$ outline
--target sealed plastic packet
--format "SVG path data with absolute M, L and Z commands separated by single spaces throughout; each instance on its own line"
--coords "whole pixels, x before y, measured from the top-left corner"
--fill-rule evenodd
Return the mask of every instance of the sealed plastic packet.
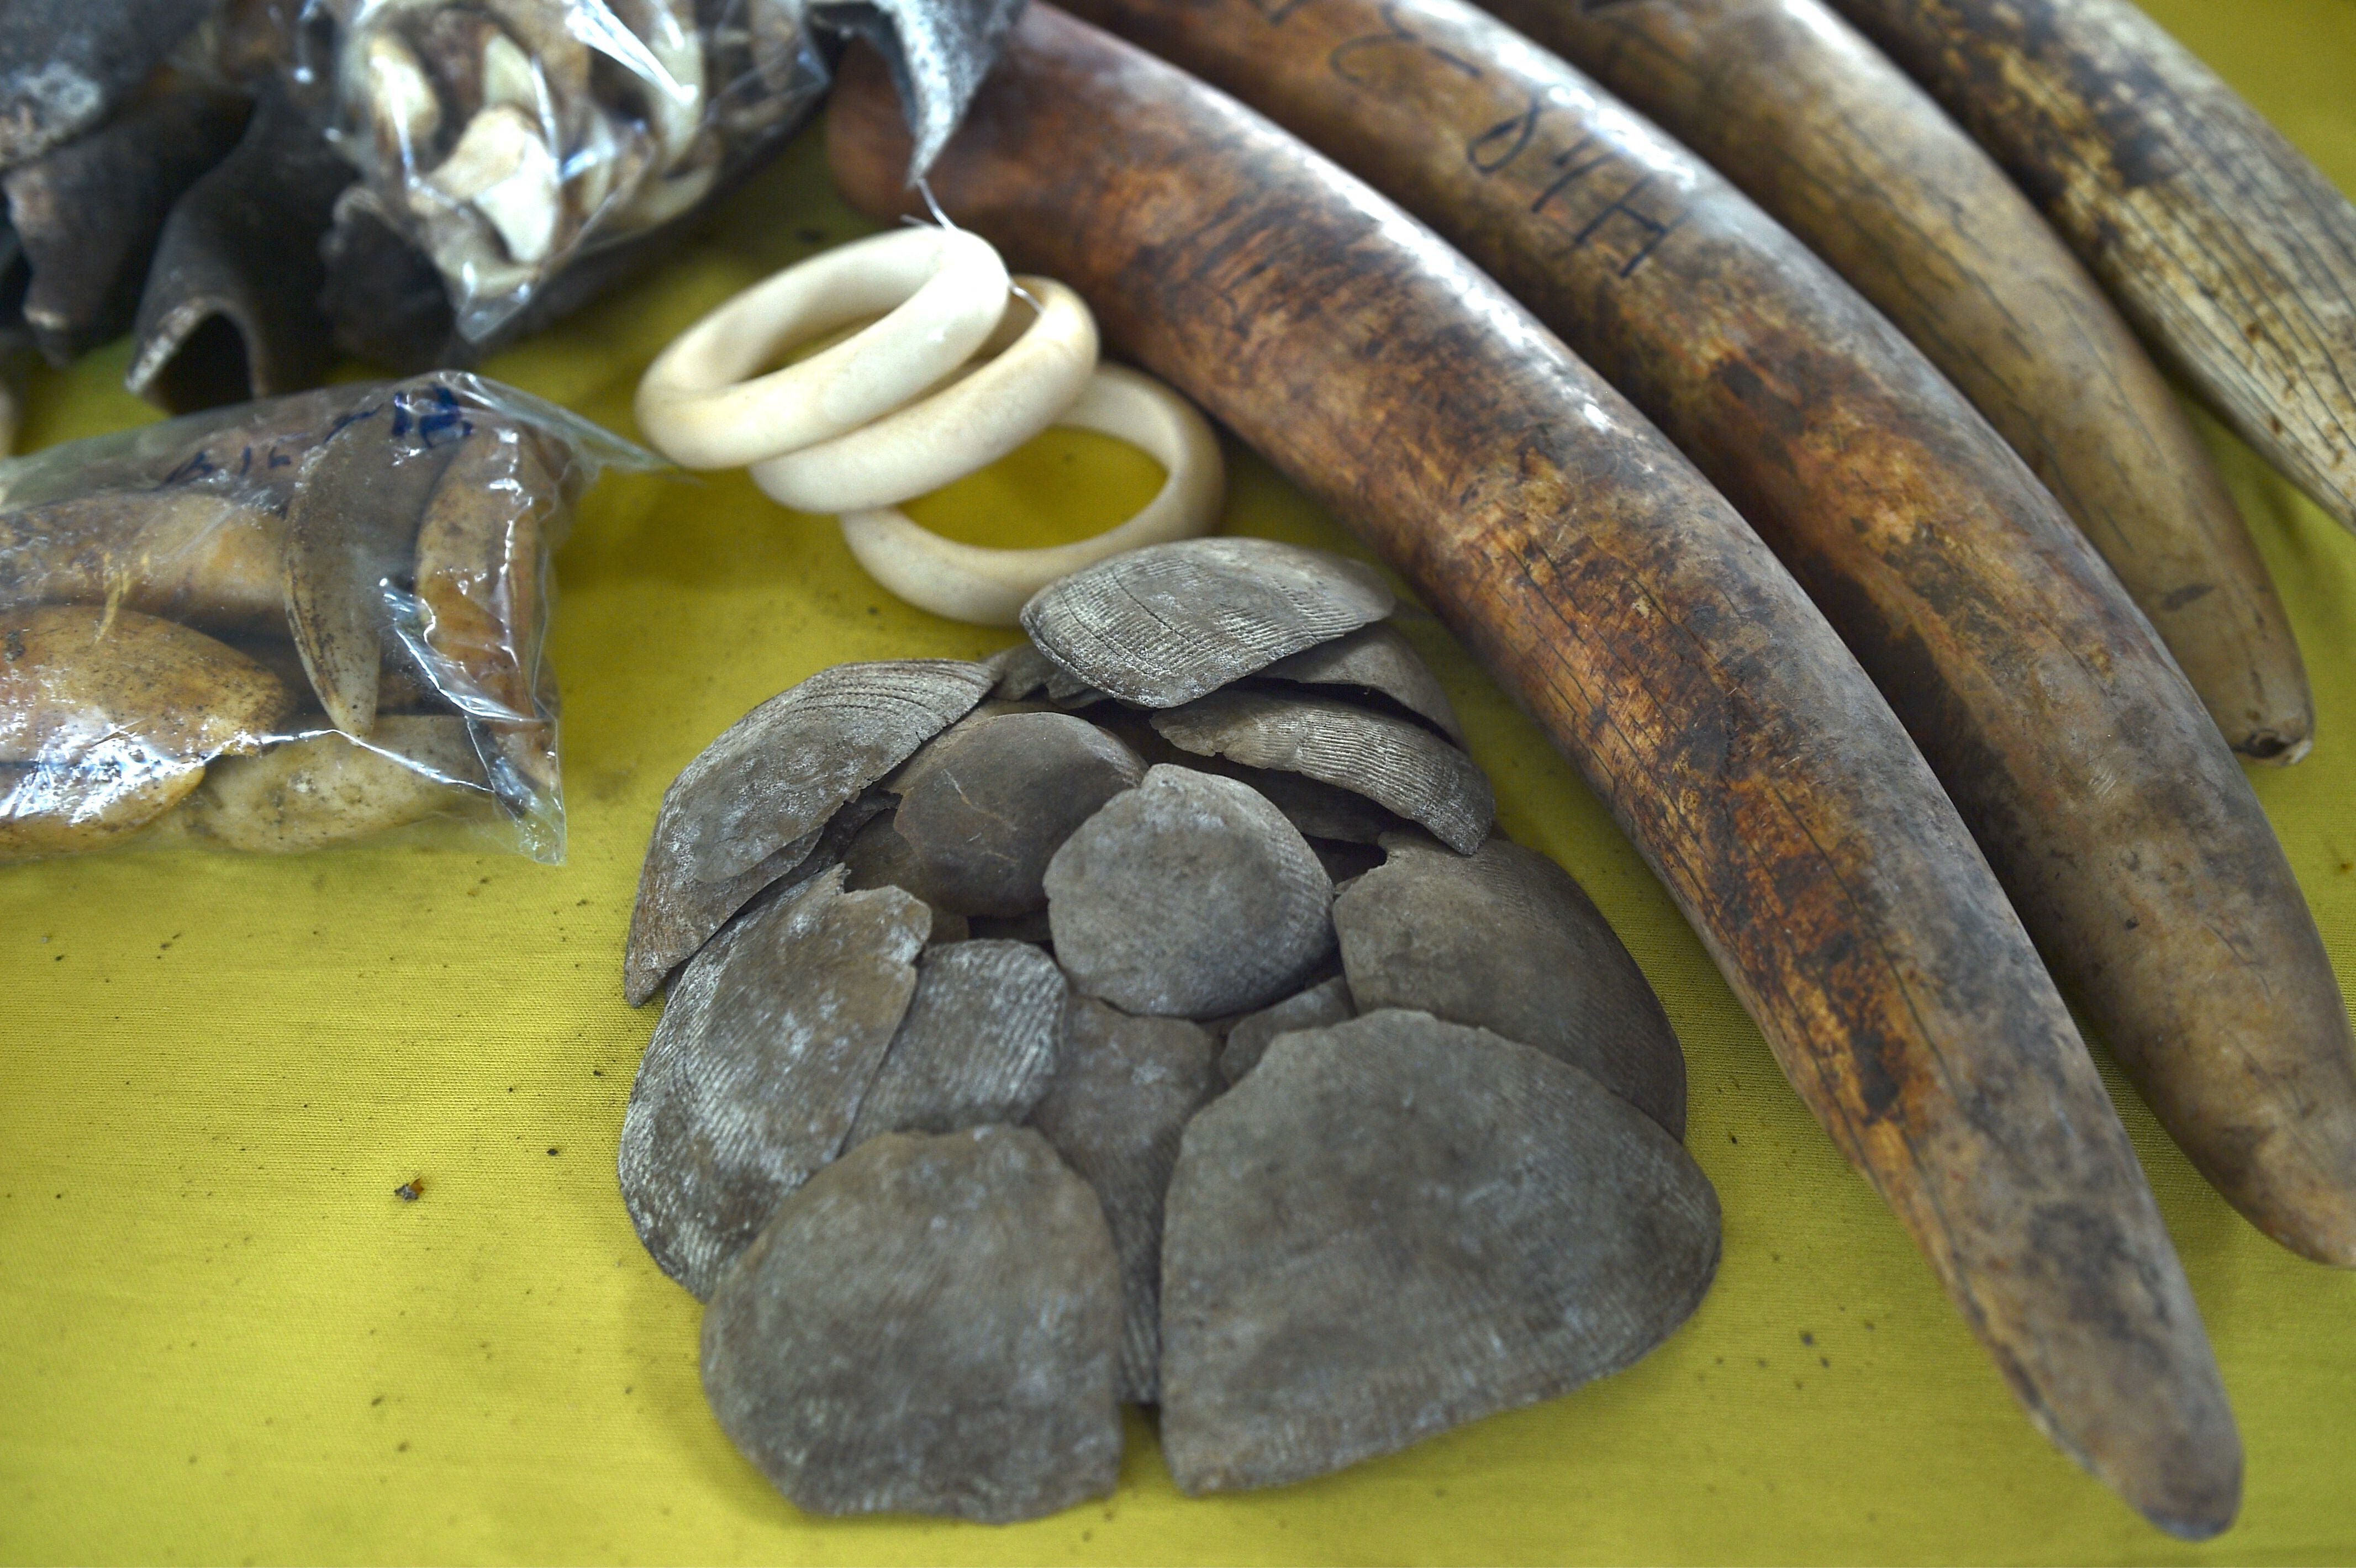
M 447 372 L 235 406 L 0 463 L 0 859 L 79 852 L 134 840 L 278 852 L 320 848 L 424 822 L 464 822 L 543 862 L 563 856 L 555 687 L 543 659 L 550 553 L 602 466 L 652 467 L 652 456 L 542 400 L 467 374 Z
M 362 205 L 431 257 L 447 287 L 460 332 L 470 340 L 487 338 L 576 258 L 645 234 L 680 216 L 760 160 L 816 110 L 829 80 L 824 58 L 810 45 L 798 0 L 307 0 L 302 15 L 297 77 L 305 86 L 332 88 L 335 143 L 363 177 L 341 200 Z

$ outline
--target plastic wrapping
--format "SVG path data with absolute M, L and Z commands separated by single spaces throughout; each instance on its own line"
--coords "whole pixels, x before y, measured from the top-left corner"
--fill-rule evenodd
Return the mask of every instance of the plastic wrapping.
M 431 257 L 449 293 L 459 330 L 470 339 L 487 337 L 577 257 L 645 234 L 686 212 L 802 123 L 822 97 L 829 73 L 789 0 L 308 0 L 301 22 L 300 77 L 333 91 L 335 143 L 363 177 L 343 200 L 362 206 Z
M 653 466 L 651 456 L 544 401 L 464 373 L 443 373 L 241 405 L 0 462 L 0 859 L 78 852 L 136 840 L 278 852 L 317 848 L 424 822 L 462 823 L 539 860 L 562 859 L 556 689 L 543 657 L 551 552 L 601 466 Z

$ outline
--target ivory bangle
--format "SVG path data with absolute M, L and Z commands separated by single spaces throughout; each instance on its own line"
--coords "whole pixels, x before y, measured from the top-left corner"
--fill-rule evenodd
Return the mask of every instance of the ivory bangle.
M 1144 546 L 1206 533 L 1216 523 L 1224 498 L 1224 466 L 1217 441 L 1207 421 L 1186 400 L 1156 380 L 1121 366 L 1099 364 L 1078 401 L 1052 422 L 1096 431 L 1137 445 L 1161 461 L 1169 475 L 1157 496 L 1136 516 L 1101 535 L 1063 546 L 1024 550 L 991 549 L 949 540 L 923 528 L 894 507 L 850 512 L 840 518 L 843 536 L 860 564 L 886 589 L 915 605 L 952 619 L 986 625 L 1016 625 L 1023 604 L 1045 585 L 1108 557 Z
M 1053 280 L 1027 275 L 1018 280 L 1041 308 L 1012 304 L 994 338 L 1004 338 L 1009 325 L 1026 322 L 1001 352 L 947 386 L 856 431 L 751 465 L 753 481 L 772 499 L 807 513 L 847 513 L 887 507 L 928 493 L 994 462 L 1055 423 L 1081 396 L 1098 360 L 1098 336 L 1092 314 L 1073 289 Z
M 906 402 L 957 370 L 987 338 L 1006 310 L 1008 276 L 995 251 L 977 236 L 951 229 L 903 229 L 830 250 L 743 292 L 689 328 L 659 356 L 639 384 L 635 408 L 641 431 L 663 454 L 690 468 L 722 468 L 751 464 L 843 434 Z M 790 346 L 862 316 L 888 311 L 880 321 L 809 359 L 748 380 L 750 373 Z

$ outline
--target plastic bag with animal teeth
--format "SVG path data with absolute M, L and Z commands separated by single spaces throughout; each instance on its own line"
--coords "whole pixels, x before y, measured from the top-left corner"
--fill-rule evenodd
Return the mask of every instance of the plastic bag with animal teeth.
M 75 853 L 134 840 L 287 853 L 430 823 L 458 823 L 543 862 L 562 859 L 564 829 L 556 762 L 556 690 L 542 658 L 548 559 L 582 493 L 604 465 L 652 466 L 655 459 L 561 409 L 470 374 L 446 373 L 244 404 L 0 462 L 0 859 Z
M 868 37 L 893 62 L 925 165 L 947 138 L 1019 12 L 1020 0 L 860 0 L 857 5 L 764 0 L 307 0 L 297 78 L 333 88 L 336 144 L 362 176 L 370 209 L 434 260 L 466 339 L 491 336 L 574 260 L 653 231 L 746 172 L 813 113 L 830 81 L 828 34 Z

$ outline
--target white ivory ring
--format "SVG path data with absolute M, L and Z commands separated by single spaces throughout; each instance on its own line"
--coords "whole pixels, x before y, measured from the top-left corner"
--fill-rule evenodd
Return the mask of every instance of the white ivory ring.
M 1092 430 L 1137 445 L 1162 462 L 1168 475 L 1159 493 L 1139 514 L 1103 534 L 1063 546 L 1021 550 L 986 549 L 947 539 L 922 528 L 894 507 L 849 512 L 840 518 L 843 536 L 860 564 L 884 588 L 918 607 L 969 624 L 1016 625 L 1022 606 L 1044 585 L 1108 557 L 1144 546 L 1207 533 L 1216 522 L 1224 501 L 1224 465 L 1217 441 L 1207 421 L 1188 401 L 1155 379 L 1118 365 L 1098 364 L 1078 401 L 1054 420 L 1055 424 Z
M 642 432 L 663 454 L 689 468 L 724 468 L 750 464 L 841 435 L 900 406 L 955 372 L 987 339 L 1006 311 L 1009 277 L 994 248 L 969 231 L 910 227 L 837 247 L 786 270 L 729 300 L 673 341 L 647 370 L 637 393 L 636 412 Z M 793 344 L 881 311 L 882 319 L 811 358 L 751 379 L 750 373 Z
M 771 499 L 808 513 L 850 513 L 888 507 L 936 490 L 1002 457 L 1057 421 L 1082 395 L 1098 363 L 1098 337 L 1093 315 L 1075 291 L 1054 280 L 1026 275 L 1015 281 L 1038 302 L 1038 309 L 1012 305 L 984 347 L 1000 349 L 944 387 L 858 430 L 751 465 L 752 478 Z

